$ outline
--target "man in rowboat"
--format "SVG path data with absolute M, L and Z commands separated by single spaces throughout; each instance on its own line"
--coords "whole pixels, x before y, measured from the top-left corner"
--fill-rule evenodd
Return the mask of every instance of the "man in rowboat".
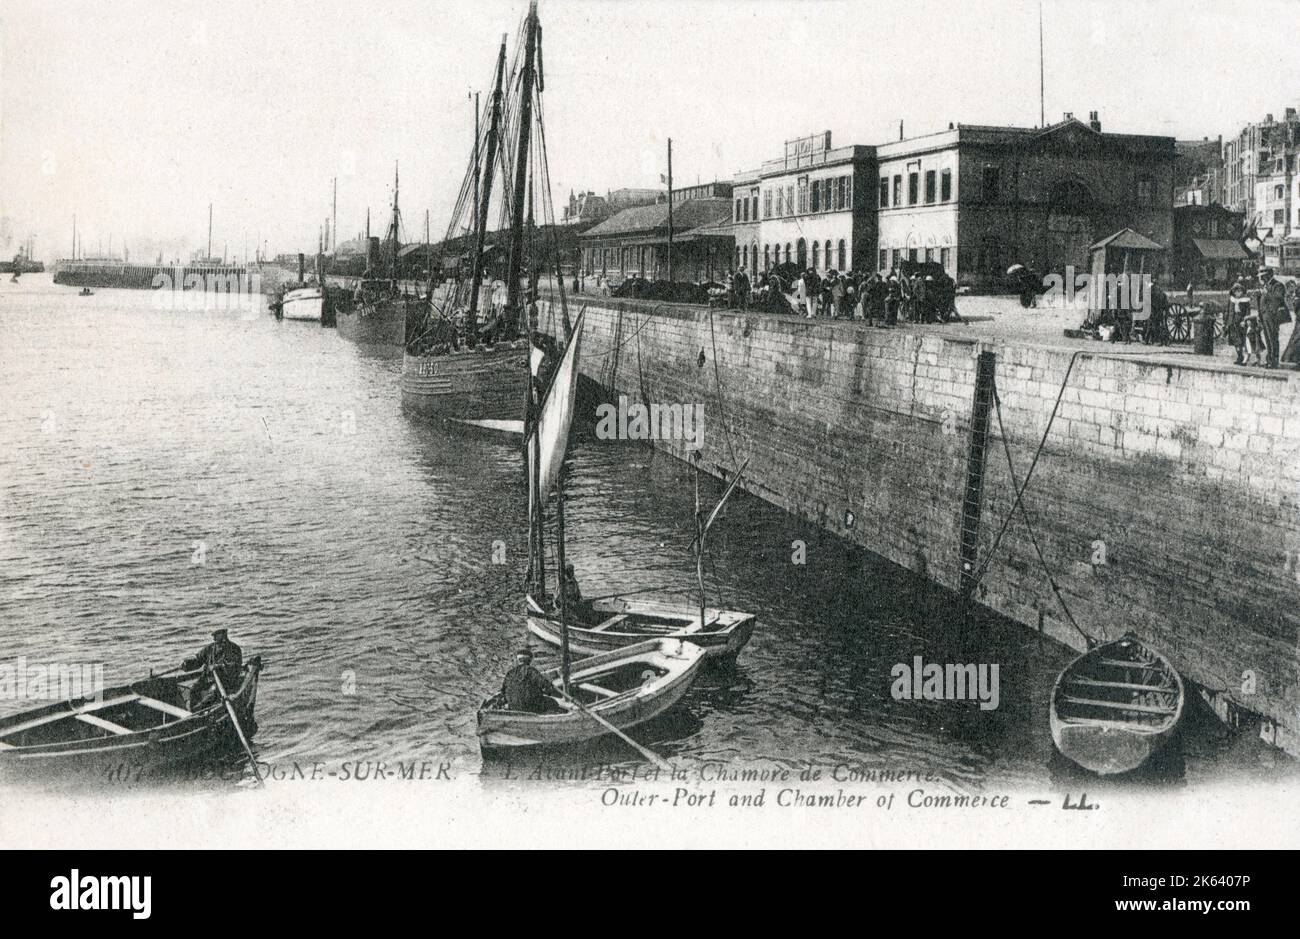
M 532 654 L 529 648 L 521 648 L 516 654 L 516 664 L 506 673 L 501 692 L 510 710 L 537 713 L 560 713 L 565 710 L 557 703 L 561 693 L 532 664 Z
M 212 677 L 212 672 L 216 672 L 228 694 L 233 692 L 242 675 L 242 651 L 240 647 L 228 639 L 228 631 L 223 628 L 213 631 L 213 642 L 204 647 L 197 655 L 184 660 L 182 668 L 188 671 L 204 669 L 190 692 L 191 710 L 197 711 L 221 698 Z

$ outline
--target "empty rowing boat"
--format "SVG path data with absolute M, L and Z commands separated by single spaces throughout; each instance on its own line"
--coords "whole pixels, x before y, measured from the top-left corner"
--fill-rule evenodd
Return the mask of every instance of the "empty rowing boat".
M 202 672 L 191 672 L 167 677 L 150 677 L 125 686 L 108 689 L 95 696 L 62 702 L 0 719 L 0 770 L 60 773 L 117 766 L 150 769 L 186 763 L 203 756 L 240 747 L 227 707 L 219 695 L 206 696 L 193 711 L 189 703 L 189 686 Z M 262 661 L 254 656 L 243 667 L 237 687 L 227 687 L 230 703 L 244 733 L 251 738 L 256 729 L 253 715 Z
M 702 620 L 699 606 L 667 600 L 638 601 L 620 598 L 611 598 L 592 602 L 586 612 L 591 613 L 586 624 L 569 622 L 568 629 L 570 647 L 581 654 L 597 654 L 658 638 L 681 639 L 699 646 L 708 658 L 734 659 L 752 636 L 757 617 L 753 614 L 707 607 Z M 559 613 L 547 613 L 531 595 L 528 599 L 528 628 L 533 635 L 554 647 L 562 644 Z
M 559 702 L 562 713 L 536 713 L 509 710 L 500 694 L 485 701 L 478 713 L 477 724 L 481 750 L 488 754 L 525 747 L 560 747 L 584 743 L 611 733 L 610 726 L 624 731 L 659 716 L 677 704 L 689 689 L 704 658 L 703 650 L 690 643 L 674 640 L 651 640 L 571 663 L 569 670 L 569 696 L 582 706 L 562 698 Z M 561 691 L 565 677 L 559 666 L 543 674 Z
M 1118 640 L 1101 645 L 1074 660 L 1059 676 L 1051 698 L 1050 725 L 1054 744 L 1062 754 L 1084 768 L 1100 774 L 1117 774 L 1137 769 L 1163 747 L 1175 731 L 1184 707 L 1184 689 L 1181 677 L 1164 656 L 1131 634 Z

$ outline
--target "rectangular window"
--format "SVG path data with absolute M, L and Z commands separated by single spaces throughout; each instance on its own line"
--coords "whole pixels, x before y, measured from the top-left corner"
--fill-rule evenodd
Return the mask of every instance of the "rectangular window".
M 764 191 L 763 196 L 763 218 L 772 218 L 772 191 L 769 189 Z
M 791 215 L 795 214 L 795 188 L 793 184 L 786 187 L 786 214 Z
M 879 180 L 879 208 L 889 208 L 889 181 L 887 177 L 881 177 Z
M 1000 192 L 1000 172 L 998 167 L 987 165 L 983 167 L 982 181 L 983 183 L 983 199 L 986 201 L 995 201 L 999 198 Z
M 940 248 L 940 262 L 945 271 L 951 274 L 954 272 L 951 269 L 951 249 L 947 247 Z
M 900 173 L 893 176 L 893 181 L 892 190 L 893 188 L 892 202 L 894 206 L 898 206 L 902 204 L 902 177 Z
M 842 192 L 842 208 L 847 210 L 852 208 L 852 175 L 843 177 Z
M 936 171 L 930 170 L 925 172 L 925 204 L 933 204 L 937 199 Z
M 1276 209 L 1274 212 L 1274 225 L 1280 226 L 1285 223 L 1285 213 L 1283 209 Z
M 914 205 L 918 202 L 919 179 L 919 175 L 916 171 L 908 173 L 908 205 Z
M 1213 238 L 1217 237 L 1219 233 L 1219 219 L 1210 219 L 1208 227 L 1210 236 Z
M 940 189 L 941 191 L 941 201 L 946 202 L 951 201 L 952 195 L 952 174 L 950 169 L 944 169 L 941 173 Z
M 913 262 L 918 261 L 918 249 L 914 248 L 908 249 L 908 259 Z
M 734 221 L 739 222 L 741 221 L 741 200 L 737 199 L 735 202 Z
M 880 248 L 878 254 L 878 270 L 883 271 L 887 269 L 888 257 L 888 250 L 884 248 Z
M 1147 178 L 1143 178 L 1138 180 L 1137 191 L 1137 202 L 1139 206 L 1152 206 L 1154 201 L 1153 184 L 1151 179 Z
M 891 268 L 895 269 L 899 267 L 901 256 L 901 250 L 895 247 L 891 252 Z
M 819 180 L 813 182 L 811 194 L 811 211 L 816 212 L 821 211 L 823 205 L 822 196 L 822 182 Z
M 809 209 L 809 187 L 807 178 L 804 177 L 798 180 L 798 210 L 799 214 L 807 213 Z
M 756 188 L 751 191 L 751 211 L 752 217 L 756 222 L 759 218 L 759 190 Z

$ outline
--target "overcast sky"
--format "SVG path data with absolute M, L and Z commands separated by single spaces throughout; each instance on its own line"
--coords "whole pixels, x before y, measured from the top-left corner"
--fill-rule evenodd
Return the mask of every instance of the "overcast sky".
M 238 255 L 260 235 L 274 253 L 312 247 L 331 206 L 330 179 L 338 175 L 339 241 L 363 229 L 367 205 L 381 230 L 398 160 L 408 235 L 418 238 L 429 208 L 436 233 L 444 229 L 472 144 L 473 112 L 468 93 L 487 89 L 501 34 L 516 35 L 527 0 L 112 0 L 0 0 L 0 255 L 34 233 L 40 258 L 68 255 L 74 211 L 88 250 L 126 238 L 138 257 L 158 243 L 204 245 L 208 201 L 215 203 L 215 248 Z M 784 140 L 830 128 L 838 145 L 896 140 L 900 118 L 910 136 L 946 127 L 948 121 L 1037 125 L 1039 112 L 1037 0 L 909 0 L 542 0 L 548 141 L 557 209 L 571 190 L 656 186 L 668 136 L 674 139 L 674 176 L 679 185 L 727 176 L 780 154 Z M 1234 134 L 1243 123 L 1300 103 L 1300 59 L 1295 4 L 1281 0 L 1045 0 L 1047 122 L 1098 109 L 1105 130 L 1197 137 Z

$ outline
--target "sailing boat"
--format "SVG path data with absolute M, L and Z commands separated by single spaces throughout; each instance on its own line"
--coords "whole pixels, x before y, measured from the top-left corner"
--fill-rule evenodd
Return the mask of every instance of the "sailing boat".
M 398 262 L 401 249 L 400 232 L 401 215 L 399 205 L 400 172 L 395 166 L 395 176 L 391 223 L 384 241 L 385 250 L 381 262 L 387 269 L 380 272 L 383 276 L 376 276 L 377 272 L 368 268 L 350 300 L 339 303 L 336 313 L 336 328 L 343 338 L 362 345 L 402 347 L 405 341 L 407 318 L 420 303 L 419 299 L 402 292 L 398 278 Z
M 701 647 L 680 639 L 653 638 L 571 663 L 564 603 L 558 621 L 561 665 L 544 674 L 560 694 L 561 713 L 539 713 L 510 710 L 501 694 L 486 700 L 478 712 L 478 735 L 484 753 L 526 747 L 573 745 L 623 731 L 663 714 L 679 702 L 688 691 L 705 659 Z M 572 336 L 548 387 L 536 403 L 534 391 L 543 357 L 539 351 L 530 356 L 530 388 L 526 418 L 526 467 L 529 478 L 529 575 L 526 601 L 530 610 L 543 608 L 547 602 L 543 510 L 548 494 L 554 490 L 556 499 L 556 540 L 558 572 L 564 571 L 563 472 L 576 394 L 577 364 L 584 316 L 580 313 Z
M 629 599 L 615 595 L 593 601 L 583 610 L 585 622 L 567 624 L 569 647 L 582 653 L 596 654 L 630 646 L 654 638 L 685 640 L 700 647 L 711 660 L 733 661 L 752 636 L 758 619 L 755 614 L 708 607 L 704 591 L 703 562 L 705 536 L 738 483 L 747 463 L 735 474 L 707 520 L 700 511 L 700 469 L 698 459 L 695 464 L 695 502 L 696 536 L 693 542 L 699 591 L 698 605 L 667 598 Z M 551 645 L 561 645 L 561 623 L 558 616 L 547 611 L 530 597 L 527 622 L 530 633 Z
M 485 155 L 480 161 L 480 138 L 476 131 L 471 164 L 462 183 L 446 242 L 453 245 L 464 231 L 463 220 L 472 213 L 472 253 L 468 264 L 459 266 L 456 277 L 431 295 L 423 316 L 408 330 L 401 381 L 403 407 L 419 415 L 519 433 L 523 429 L 514 418 L 527 386 L 528 332 L 534 312 L 526 308 L 521 283 L 524 267 L 525 237 L 525 204 L 529 201 L 530 153 L 535 116 L 540 133 L 540 98 L 535 112 L 535 97 L 541 93 L 541 32 L 534 0 L 525 23 L 522 71 L 507 82 L 506 41 L 502 40 L 495 68 Z M 508 216 L 506 268 L 501 270 L 499 253 L 489 253 L 486 241 L 494 182 L 499 168 L 503 177 L 500 205 L 503 216 Z M 510 121 L 517 123 L 517 137 L 512 153 L 508 141 Z M 506 87 L 520 89 L 513 101 L 506 101 Z

